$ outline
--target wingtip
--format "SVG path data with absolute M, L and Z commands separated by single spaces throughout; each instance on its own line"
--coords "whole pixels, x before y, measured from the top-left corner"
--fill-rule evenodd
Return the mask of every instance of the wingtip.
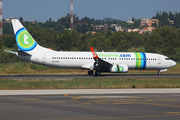
M 93 48 L 94 47 L 90 47 L 91 51 L 93 55 L 93 59 L 99 59 L 98 55 L 96 53 Z

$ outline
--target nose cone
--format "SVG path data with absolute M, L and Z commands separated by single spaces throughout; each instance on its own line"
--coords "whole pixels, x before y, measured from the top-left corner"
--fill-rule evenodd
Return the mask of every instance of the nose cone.
M 174 61 L 172 61 L 172 66 L 175 66 L 177 63 Z

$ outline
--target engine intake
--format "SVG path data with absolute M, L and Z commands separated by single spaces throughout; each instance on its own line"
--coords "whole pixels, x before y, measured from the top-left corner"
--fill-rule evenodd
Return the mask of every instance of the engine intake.
M 128 72 L 128 66 L 123 64 L 117 64 L 110 67 L 110 72 L 120 73 L 124 73 Z

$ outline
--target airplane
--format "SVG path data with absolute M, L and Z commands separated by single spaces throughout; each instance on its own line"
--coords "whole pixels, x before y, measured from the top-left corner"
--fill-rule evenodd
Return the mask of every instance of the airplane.
M 20 22 L 18 19 L 11 19 L 18 49 L 18 51 L 16 52 L 7 50 L 3 50 L 10 53 L 16 54 L 18 58 L 25 60 L 29 62 L 51 67 L 70 69 L 85 69 L 89 70 L 87 75 L 94 75 L 93 70 L 95 70 L 95 75 L 97 76 L 101 75 L 101 72 L 123 73 L 127 73 L 130 70 L 158 70 L 158 75 L 160 75 L 162 71 L 167 71 L 167 69 L 172 67 L 176 65 L 176 62 L 172 60 L 166 56 L 159 54 L 154 53 L 134 52 L 103 52 L 105 51 L 99 52 L 95 52 L 93 48 L 91 47 L 90 46 L 91 52 L 63 51 L 57 51 L 46 48 L 39 45 L 30 34 L 26 29 Z

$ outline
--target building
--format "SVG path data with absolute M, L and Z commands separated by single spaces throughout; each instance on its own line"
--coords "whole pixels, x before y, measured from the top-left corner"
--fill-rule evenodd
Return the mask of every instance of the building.
M 98 25 L 100 26 L 94 26 L 93 29 L 96 30 L 107 30 L 108 28 L 109 27 L 102 25 Z
M 147 32 L 151 33 L 153 29 L 154 30 L 156 28 L 153 27 L 145 27 L 141 29 L 141 31 L 143 34 Z
M 110 24 L 109 27 L 113 28 L 114 26 L 115 30 L 116 32 L 117 30 L 117 32 L 122 30 L 122 26 L 120 26 L 116 24 Z
M 116 32 L 121 31 L 122 27 L 123 26 L 115 26 L 115 30 Z
M 172 24 L 174 24 L 174 20 L 170 20 L 168 17 L 168 21 Z
M 129 21 L 125 22 L 129 25 L 131 25 L 135 23 L 132 21 Z
M 141 19 L 140 27 L 141 25 L 141 27 L 146 25 L 150 27 L 151 25 L 152 27 L 152 24 L 156 23 L 158 27 L 159 25 L 159 20 L 157 19 L 150 19 L 152 20 L 148 19 Z
M 15 19 L 15 17 L 12 17 L 8 19 L 4 19 L 4 22 L 11 22 L 11 19 Z

